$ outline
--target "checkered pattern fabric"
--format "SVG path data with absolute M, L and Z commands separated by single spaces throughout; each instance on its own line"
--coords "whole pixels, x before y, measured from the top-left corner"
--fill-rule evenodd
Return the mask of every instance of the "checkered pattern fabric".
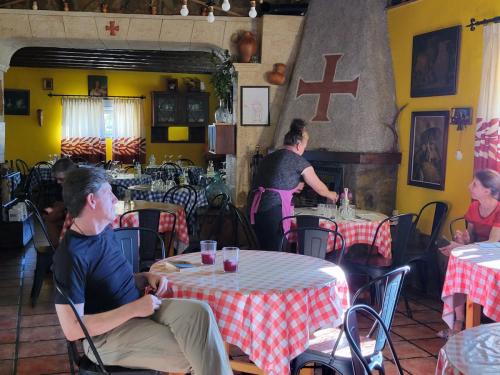
M 12 191 L 13 190 L 15 190 L 19 185 L 21 181 L 21 176 L 20 172 L 18 172 L 8 175 L 8 177 L 11 182 Z
M 128 187 L 130 186 L 137 185 L 151 184 L 152 181 L 151 176 L 147 175 L 142 175 L 139 177 L 119 178 L 112 178 L 111 183 L 120 185 Z
M 500 323 L 495 323 L 480 326 L 465 330 L 451 337 L 443 348 L 440 349 L 435 375 L 484 374 L 500 374 L 500 353 L 498 344 L 500 341 Z
M 55 180 L 52 175 L 52 168 L 49 168 L 43 165 L 38 168 L 38 169 L 42 182 L 55 182 Z M 37 183 L 36 179 L 34 178 L 33 177 L 30 181 L 30 189 L 32 189 L 36 187 Z
M 457 248 L 453 250 L 450 256 L 442 294 L 442 299 L 444 303 L 443 312 L 443 319 L 452 329 L 454 320 L 454 307 L 459 305 L 465 303 L 466 296 L 474 302 L 483 306 L 483 313 L 496 322 L 500 322 L 500 295 L 499 291 L 500 283 L 500 243 L 477 243 Z
M 223 273 L 222 253 L 217 254 L 215 266 L 201 266 L 199 252 L 169 258 L 168 261 L 183 260 L 200 266 L 167 274 L 174 298 L 194 298 L 208 302 L 215 314 L 223 339 L 227 342 L 240 347 L 259 368 L 269 375 L 282 375 L 290 373 L 290 361 L 305 350 L 308 344 L 309 334 L 321 327 L 335 327 L 342 323 L 344 311 L 349 307 L 349 290 L 343 271 L 332 263 L 316 258 L 296 254 L 247 250 L 240 252 L 239 268 L 237 273 Z M 151 271 L 160 273 L 165 270 L 164 263 L 167 259 L 154 264 Z
M 145 172 L 153 177 L 155 173 L 161 172 L 166 173 L 166 176 L 163 176 L 164 178 L 173 180 L 177 175 L 176 170 L 171 166 L 167 166 L 166 171 L 163 171 L 160 166 L 147 166 Z M 204 173 L 204 168 L 197 166 L 187 166 L 182 168 L 183 170 L 187 170 L 188 174 L 189 182 L 192 185 L 198 185 L 200 175 Z
M 180 207 L 176 212 L 176 226 L 175 224 L 176 239 L 184 245 L 182 248 L 185 248 L 189 243 L 188 227 L 187 226 L 184 208 Z M 163 212 L 160 216 L 158 231 L 160 233 L 172 232 L 173 226 L 173 217 Z M 139 215 L 136 213 L 132 213 L 124 217 L 123 222 L 123 227 L 139 227 Z M 71 215 L 67 214 L 60 236 L 61 240 L 63 238 L 66 231 L 71 225 L 73 221 Z M 120 228 L 120 215 L 117 215 L 111 225 L 114 228 Z
M 346 250 L 351 246 L 358 243 L 367 244 L 371 245 L 378 226 L 385 216 L 378 214 L 379 220 L 361 220 L 351 221 L 342 219 L 334 220 L 337 224 L 339 233 L 343 236 Z M 375 244 L 380 254 L 386 258 L 391 258 L 391 239 L 390 226 L 389 222 L 385 222 L 379 232 Z M 320 220 L 320 227 L 331 230 L 335 230 L 335 225 L 331 222 L 327 220 Z M 328 240 L 328 252 L 332 252 L 333 248 L 334 236 L 330 234 Z M 301 209 L 302 214 L 316 215 L 313 210 L 307 211 Z M 289 241 L 296 241 L 295 234 L 289 237 Z M 291 224 L 291 228 L 296 228 L 296 224 L 294 220 Z M 340 243 L 338 243 L 338 247 L 340 250 Z

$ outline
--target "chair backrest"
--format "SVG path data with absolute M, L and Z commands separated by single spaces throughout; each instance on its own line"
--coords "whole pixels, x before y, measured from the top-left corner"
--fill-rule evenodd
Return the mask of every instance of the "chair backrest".
M 39 211 L 35 204 L 29 199 L 25 199 L 24 202 L 26 204 L 29 215 L 31 213 L 38 225 L 34 228 L 41 228 L 41 233 L 35 229 L 35 233 L 33 233 L 34 237 L 34 241 L 35 247 L 42 246 L 49 246 L 54 253 L 55 247 L 51 240 L 46 226 L 42 216 Z
M 157 232 L 149 228 L 137 227 L 129 227 L 125 228 L 118 228 L 114 229 L 115 238 L 118 240 L 121 250 L 131 265 L 134 273 L 140 272 L 140 252 L 139 250 L 141 239 L 149 235 L 152 237 L 156 237 L 156 244 L 160 243 L 161 252 L 164 258 L 166 253 L 163 239 Z M 157 249 L 157 246 L 153 247 Z
M 127 215 L 138 214 L 139 218 L 139 227 L 149 229 L 156 233 L 146 232 L 141 234 L 139 249 L 140 265 L 140 270 L 143 270 L 148 264 L 151 265 L 155 260 L 155 253 L 157 242 L 157 236 L 161 214 L 165 214 L 172 217 L 173 229 L 170 233 L 168 243 L 168 250 L 171 247 L 175 233 L 177 214 L 171 211 L 158 209 L 149 208 L 147 209 L 137 209 L 128 211 L 121 215 L 120 220 L 120 227 L 123 227 L 124 219 Z M 161 250 L 161 255 L 162 259 L 165 258 L 165 246 L 163 246 Z
M 16 159 L 15 164 L 16 162 L 16 168 L 21 174 L 25 179 L 29 173 L 29 167 L 25 161 L 21 159 Z
M 346 313 L 345 324 L 345 334 L 350 347 L 354 374 L 357 375 L 362 375 L 371 374 L 370 364 L 367 361 L 362 354 L 360 346 L 360 338 L 357 320 L 357 312 L 363 312 L 363 316 L 374 320 L 374 324 L 379 327 L 379 331 L 383 333 L 389 344 L 391 352 L 399 374 L 403 375 L 403 371 L 389 333 L 389 328 L 385 323 L 381 316 L 372 308 L 369 306 L 360 304 L 360 305 L 351 306 Z
M 451 241 L 454 237 L 457 229 L 456 227 L 458 223 L 461 223 L 463 228 L 461 229 L 467 230 L 468 226 L 468 222 L 466 221 L 464 217 L 458 217 L 460 218 L 456 218 L 450 221 L 449 226 L 450 235 L 450 239 Z
M 116 183 L 111 182 L 110 184 L 112 189 L 113 194 L 119 199 L 122 199 L 125 195 L 128 189 L 128 187 L 124 185 Z
M 212 199 L 209 203 L 208 207 L 204 209 L 206 212 L 198 216 L 199 231 L 197 237 L 198 239 L 217 240 L 220 245 L 223 241 L 218 240 L 222 235 L 225 217 L 229 210 L 227 206 L 230 201 L 230 197 L 225 193 L 221 193 L 212 198 Z
M 185 166 L 193 166 L 195 165 L 193 161 L 189 159 L 185 158 L 182 158 L 178 160 L 179 162 L 180 163 Z
M 316 227 L 320 228 L 320 220 L 327 222 L 329 229 L 334 230 L 332 231 L 338 232 L 338 226 L 336 222 L 330 218 L 321 216 L 313 215 L 295 215 L 291 216 L 288 216 L 281 219 L 279 225 L 278 231 L 283 233 L 283 221 L 290 220 L 291 222 L 295 221 L 295 225 L 297 228 L 308 227 Z M 334 241 L 333 248 L 337 248 L 337 242 L 336 244 L 337 237 L 334 237 Z
M 440 201 L 434 201 L 426 204 L 421 208 L 417 216 L 415 223 L 415 227 L 417 228 L 423 216 L 428 212 L 434 208 L 434 214 L 433 216 L 431 233 L 429 239 L 429 241 L 425 250 L 428 251 L 432 249 L 435 245 L 444 223 L 445 222 L 448 210 L 448 204 L 444 202 Z
M 175 177 L 181 176 L 179 175 L 182 174 L 182 169 L 178 164 L 170 162 L 166 162 L 161 165 L 160 169 L 163 173 L 163 178 L 166 179 L 166 177 L 170 174 L 173 169 Z
M 233 232 L 234 238 L 233 243 L 238 246 L 244 248 L 248 247 L 248 249 L 260 249 L 260 245 L 254 230 L 249 221 L 246 215 L 239 209 L 231 203 L 227 203 L 228 211 L 232 218 L 233 222 Z M 239 238 L 240 228 L 245 238 L 245 243 L 241 242 Z
M 373 280 L 359 289 L 355 294 L 353 298 L 353 305 L 357 303 L 357 301 L 364 292 L 372 290 L 374 287 L 378 287 L 384 292 L 379 306 L 376 307 L 380 309 L 379 313 L 383 322 L 388 329 L 391 328 L 393 319 L 401 292 L 405 276 L 410 270 L 410 266 L 403 266 L 387 273 Z M 382 351 L 386 343 L 387 337 L 384 331 L 379 329 L 377 334 L 375 348 L 376 351 Z M 370 332 L 372 332 L 376 327 L 375 325 Z
M 189 224 L 195 208 L 196 208 L 197 204 L 197 192 L 195 188 L 189 185 L 178 185 L 169 189 L 164 195 L 162 201 L 168 203 L 179 204 L 183 206 L 186 213 L 186 219 Z
M 290 229 L 283 235 L 280 250 L 285 252 L 289 243 L 288 238 L 292 237 L 296 238 L 296 249 L 299 254 L 325 259 L 328 248 L 328 239 L 332 235 L 334 244 L 340 244 L 338 251 L 335 247 L 333 251 L 334 255 L 333 262 L 338 265 L 342 262 L 345 250 L 345 245 L 344 240 L 341 234 L 334 230 L 317 227 L 302 227 Z

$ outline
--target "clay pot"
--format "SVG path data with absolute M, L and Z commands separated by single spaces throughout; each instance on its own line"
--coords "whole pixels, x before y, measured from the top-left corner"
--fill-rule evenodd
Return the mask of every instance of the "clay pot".
M 279 85 L 281 85 L 285 83 L 285 78 L 286 80 L 285 73 L 286 65 L 281 63 L 275 63 L 274 66 L 273 71 L 267 73 L 267 81 L 272 84 Z
M 238 41 L 239 60 L 243 63 L 248 63 L 255 54 L 257 50 L 257 43 L 253 33 L 249 32 L 250 31 L 245 31 L 241 36 Z

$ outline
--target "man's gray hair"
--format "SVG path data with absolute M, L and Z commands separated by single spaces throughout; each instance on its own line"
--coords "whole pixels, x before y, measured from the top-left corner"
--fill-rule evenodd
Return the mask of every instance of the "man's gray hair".
M 78 168 L 68 172 L 68 173 L 63 184 L 63 201 L 68 211 L 74 218 L 79 216 L 86 203 L 87 196 L 90 194 L 95 194 L 108 180 L 104 169 L 98 168 Z

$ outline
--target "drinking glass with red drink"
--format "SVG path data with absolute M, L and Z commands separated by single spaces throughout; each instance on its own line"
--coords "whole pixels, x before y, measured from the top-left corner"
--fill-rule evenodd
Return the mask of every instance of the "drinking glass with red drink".
M 212 265 L 215 264 L 216 255 L 217 241 L 211 240 L 204 240 L 200 242 L 201 256 L 202 264 Z
M 238 268 L 239 258 L 239 248 L 237 247 L 225 247 L 221 250 L 223 250 L 223 267 L 225 272 L 237 272 Z

